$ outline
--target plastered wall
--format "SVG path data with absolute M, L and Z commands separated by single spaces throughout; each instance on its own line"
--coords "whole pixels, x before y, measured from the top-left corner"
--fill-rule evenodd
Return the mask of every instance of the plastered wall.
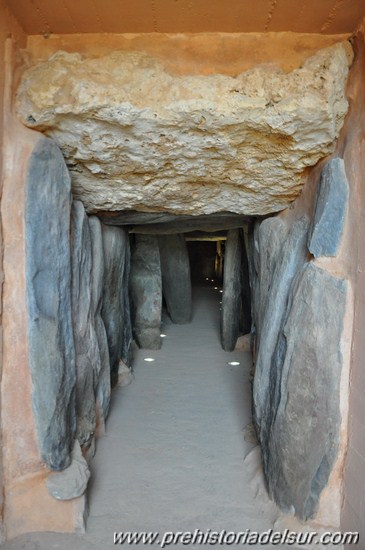
M 12 38 L 20 47 L 24 47 L 26 42 L 26 36 L 24 32 L 5 4 L 4 0 L 0 0 L 0 193 L 2 196 L 3 184 L 3 157 L 4 149 L 3 145 L 4 137 L 4 112 L 5 68 L 6 42 Z M 4 277 L 3 266 L 3 230 L 1 216 L 0 218 L 0 377 L 2 377 L 3 343 L 3 331 L 2 314 L 3 302 L 2 297 Z M 4 511 L 3 482 L 2 439 L 2 434 L 0 434 L 0 443 L 1 447 L 0 456 L 0 542 L 6 536 L 2 524 Z
M 342 531 L 360 531 L 359 549 L 365 546 L 365 399 L 365 257 L 365 92 L 365 57 L 364 24 L 354 39 L 355 59 L 350 75 L 348 87 L 348 95 L 350 102 L 350 110 L 339 146 L 344 158 L 346 171 L 350 186 L 350 244 L 348 252 L 351 261 L 354 290 L 355 313 L 351 363 L 349 408 L 348 443 L 344 474 L 344 484 L 342 518 Z

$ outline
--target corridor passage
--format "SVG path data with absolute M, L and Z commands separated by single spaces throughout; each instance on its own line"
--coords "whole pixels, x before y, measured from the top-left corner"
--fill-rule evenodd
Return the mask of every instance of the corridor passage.
M 251 365 L 251 353 L 239 351 L 229 353 L 222 351 L 219 340 L 219 309 L 220 291 L 210 282 L 194 289 L 194 317 L 190 325 L 173 325 L 165 315 L 162 330 L 165 335 L 161 351 L 138 350 L 135 355 L 134 370 L 135 379 L 130 386 L 115 389 L 106 434 L 97 441 L 97 451 L 92 463 L 92 480 L 90 484 L 90 510 L 86 535 L 66 535 L 46 533 L 25 535 L 5 545 L 3 550 L 105 549 L 114 548 L 114 531 L 158 532 L 161 539 L 166 531 L 227 531 L 242 532 L 248 530 L 262 532 L 271 528 L 281 529 L 276 522 L 282 516 L 276 506 L 269 501 L 264 488 L 259 457 L 259 448 L 255 446 L 250 428 L 251 410 L 249 373 Z M 185 545 L 180 542 L 170 548 L 201 548 L 210 546 L 197 544 Z M 139 543 L 138 547 L 160 546 Z M 240 365 L 228 365 L 234 360 Z M 137 544 L 123 544 L 131 548 Z M 147 363 L 146 358 L 155 359 Z

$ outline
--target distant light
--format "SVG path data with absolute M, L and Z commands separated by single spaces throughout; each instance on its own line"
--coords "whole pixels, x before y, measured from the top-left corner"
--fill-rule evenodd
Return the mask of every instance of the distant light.
M 214 279 L 211 279 L 211 282 L 214 282 Z
M 214 287 L 215 290 L 218 290 L 218 287 Z
M 154 358 L 148 357 L 143 359 L 145 360 L 143 361 L 150 362 L 154 362 L 155 360 Z
M 160 335 L 161 338 L 165 338 L 166 336 L 166 334 L 160 334 Z
M 209 281 L 209 278 L 207 276 L 205 280 Z
M 223 293 L 223 290 L 222 289 L 218 292 Z
M 236 361 L 232 361 L 227 363 L 229 364 L 227 365 L 236 366 L 240 365 L 240 362 Z

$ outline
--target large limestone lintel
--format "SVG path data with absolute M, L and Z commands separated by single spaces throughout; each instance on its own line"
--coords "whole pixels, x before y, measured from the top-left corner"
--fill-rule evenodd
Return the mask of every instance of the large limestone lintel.
M 272 66 L 259 66 L 234 77 L 217 74 L 205 76 L 171 75 L 161 61 L 140 52 L 115 52 L 98 58 L 86 58 L 77 53 L 58 52 L 48 60 L 32 67 L 24 72 L 17 96 L 17 112 L 24 125 L 43 131 L 56 140 L 61 148 L 72 174 L 72 185 L 75 198 L 80 199 L 89 213 L 101 210 L 122 210 L 127 203 L 129 209 L 197 215 L 225 211 L 250 215 L 262 215 L 284 209 L 298 196 L 304 183 L 306 167 L 315 165 L 318 160 L 332 152 L 348 107 L 344 92 L 352 51 L 349 43 L 340 43 L 315 53 L 299 68 L 287 74 Z

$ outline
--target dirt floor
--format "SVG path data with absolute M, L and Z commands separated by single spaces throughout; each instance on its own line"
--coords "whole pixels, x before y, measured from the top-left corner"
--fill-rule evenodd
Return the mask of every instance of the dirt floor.
M 115 390 L 105 436 L 98 441 L 96 454 L 91 466 L 92 476 L 89 494 L 90 512 L 85 535 L 64 535 L 52 533 L 35 533 L 20 537 L 4 545 L 2 550 L 44 550 L 67 549 L 78 550 L 115 548 L 114 532 L 158 532 L 160 541 L 166 531 L 193 532 L 199 530 L 204 534 L 214 531 L 243 532 L 247 530 L 263 532 L 269 529 L 284 530 L 283 515 L 268 498 L 264 487 L 259 448 L 255 445 L 251 428 L 251 405 L 249 376 L 251 357 L 249 352 L 236 351 L 229 353 L 222 351 L 219 341 L 219 288 L 215 290 L 213 282 L 194 290 L 194 321 L 188 325 L 173 325 L 165 316 L 162 331 L 166 336 L 160 351 L 138 350 L 134 364 L 135 379 L 131 385 Z M 176 548 L 200 548 L 209 544 L 185 544 L 181 541 L 170 546 Z M 290 548 L 283 545 L 265 544 L 265 548 Z M 228 543 L 214 545 L 222 548 L 242 546 Z M 161 548 L 161 544 L 139 544 L 138 546 Z M 148 357 L 154 358 L 153 362 L 143 361 Z M 239 365 L 228 365 L 232 361 L 238 361 Z M 124 548 L 138 545 L 125 543 Z M 246 544 L 251 548 L 260 546 Z

